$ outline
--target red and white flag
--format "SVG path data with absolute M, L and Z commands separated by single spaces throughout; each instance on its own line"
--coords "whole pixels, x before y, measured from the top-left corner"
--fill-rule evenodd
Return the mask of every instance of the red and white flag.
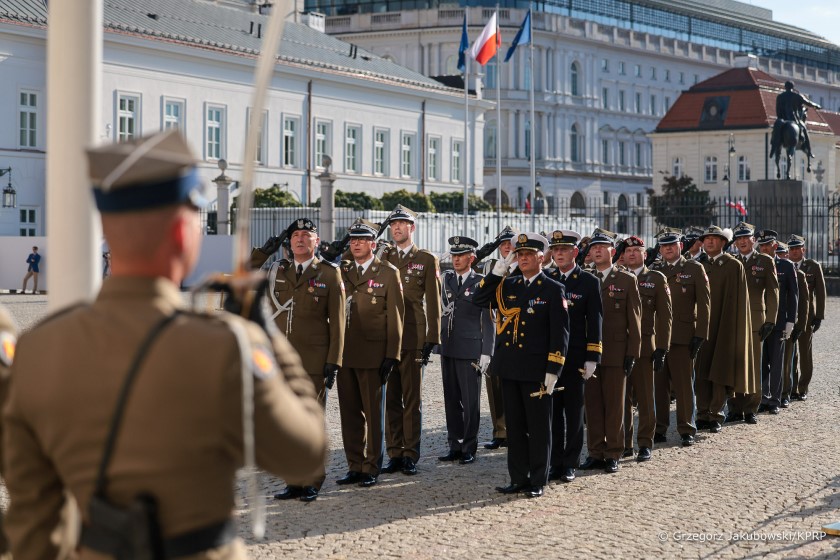
M 501 39 L 497 24 L 497 16 L 495 12 L 469 51 L 471 57 L 483 66 L 496 55 L 498 49 L 501 43 Z

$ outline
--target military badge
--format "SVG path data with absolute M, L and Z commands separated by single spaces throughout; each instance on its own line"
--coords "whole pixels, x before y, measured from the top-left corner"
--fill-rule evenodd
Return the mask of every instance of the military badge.
M 11 367 L 14 358 L 16 346 L 16 338 L 12 333 L 3 331 L 5 332 L 0 332 L 0 363 L 7 367 Z
M 529 240 L 528 239 L 527 235 L 523 233 L 524 234 L 520 234 L 518 238 L 518 243 L 525 243 Z
M 254 375 L 259 379 L 267 379 L 277 374 L 277 365 L 272 355 L 265 346 L 255 346 L 252 350 L 252 366 Z

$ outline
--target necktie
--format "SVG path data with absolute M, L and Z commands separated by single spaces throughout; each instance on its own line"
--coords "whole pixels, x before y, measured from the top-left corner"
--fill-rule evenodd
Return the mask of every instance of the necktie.
M 460 276 L 458 278 L 458 288 L 459 290 L 462 288 L 463 282 L 463 278 L 464 277 Z
M 529 280 L 525 280 L 525 287 L 527 288 L 529 287 L 531 282 Z
M 603 281 L 604 280 L 604 276 L 602 272 L 599 271 L 597 274 L 599 281 Z
M 401 261 L 404 260 L 405 256 L 406 255 L 404 251 L 400 251 L 399 254 L 400 259 Z
M 298 280 L 299 280 L 303 272 L 303 269 L 302 264 L 298 264 L 297 269 L 296 276 Z
M 561 273 L 560 276 L 560 281 L 563 283 L 565 283 L 566 277 L 566 275 Z
M 364 269 L 362 265 L 359 265 L 358 268 L 358 275 L 360 278 L 362 277 L 364 273 Z

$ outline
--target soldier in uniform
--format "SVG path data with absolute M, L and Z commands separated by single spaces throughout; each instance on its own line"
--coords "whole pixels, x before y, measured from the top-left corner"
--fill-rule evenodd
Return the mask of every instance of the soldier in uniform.
M 449 239 L 450 251 L 454 270 L 445 272 L 442 283 L 441 301 L 443 306 L 440 352 L 449 450 L 446 455 L 439 457 L 441 461 L 458 461 L 462 464 L 470 464 L 475 461 L 480 415 L 479 403 L 482 374 L 488 369 L 493 351 L 494 333 L 494 324 L 489 307 L 475 304 L 474 299 L 477 285 L 484 276 L 471 270 L 478 243 L 468 237 L 458 236 Z
M 633 427 L 632 404 L 636 401 L 639 420 L 637 439 L 639 447 L 637 462 L 650 461 L 656 427 L 654 376 L 663 369 L 670 344 L 672 327 L 672 309 L 670 289 L 666 278 L 661 272 L 649 269 L 645 264 L 646 251 L 643 240 L 636 236 L 630 236 L 625 241 L 624 259 L 629 271 L 636 275 L 642 306 L 642 342 L 640 358 L 635 364 L 632 372 L 627 381 L 624 422 L 625 428 L 625 456 L 633 456 Z
M 805 330 L 798 339 L 799 367 L 798 385 L 793 390 L 792 397 L 798 400 L 807 400 L 809 386 L 813 373 L 813 354 L 812 350 L 813 336 L 817 331 L 825 317 L 826 286 L 821 266 L 817 261 L 805 258 L 806 251 L 804 238 L 797 235 L 791 235 L 788 241 L 790 259 L 798 269 L 805 273 L 809 295 L 810 320 Z
M 744 420 L 747 424 L 757 424 L 756 414 L 762 403 L 762 345 L 772 335 L 776 317 L 779 311 L 779 282 L 773 257 L 755 250 L 755 227 L 742 221 L 733 230 L 734 243 L 738 251 L 738 258 L 744 267 L 749 297 L 752 329 L 752 366 L 748 372 L 747 393 L 737 394 L 727 402 L 729 410 L 725 422 Z
M 602 306 L 599 283 L 592 274 L 581 269 L 576 261 L 579 251 L 577 244 L 581 238 L 579 233 L 569 230 L 555 230 L 548 241 L 556 268 L 544 271 L 550 278 L 565 286 L 570 322 L 568 355 L 558 382 L 565 390 L 555 393 L 553 399 L 552 442 L 550 479 L 570 483 L 575 479 L 584 440 L 584 382 L 592 376 L 601 360 L 602 350 Z
M 59 550 L 50 537 L 64 507 L 79 506 L 83 525 L 78 552 L 81 558 L 117 556 L 115 536 L 131 539 L 139 524 L 114 529 L 115 512 L 156 525 L 161 538 L 141 537 L 150 550 L 163 549 L 172 557 L 244 559 L 247 554 L 230 517 L 234 504 L 234 478 L 243 461 L 243 384 L 253 378 L 253 422 L 257 465 L 278 476 L 301 479 L 314 475 L 324 462 L 327 446 L 323 412 L 297 354 L 281 335 L 270 339 L 259 325 L 226 313 L 210 315 L 184 310 L 179 285 L 198 259 L 201 237 L 198 212 L 200 180 L 184 137 L 174 130 L 129 142 L 107 145 L 87 152 L 95 197 L 112 253 L 112 272 L 94 302 L 59 311 L 20 338 L 11 376 L 12 382 L 4 417 L 5 480 L 11 502 L 6 527 L 15 558 L 55 558 Z M 75 542 L 61 545 L 73 551 Z
M 507 436 L 501 385 L 501 377 L 494 372 L 494 362 L 491 355 L 491 363 L 486 377 L 485 384 L 493 429 L 493 436 L 491 440 L 482 444 L 485 449 L 494 450 L 507 445 L 506 438 Z M 507 225 L 499 234 L 500 244 L 498 248 L 501 259 L 506 259 L 513 251 L 512 239 L 515 232 Z M 519 273 L 516 263 L 515 254 L 509 267 L 509 275 L 515 275 Z M 484 275 L 488 274 L 498 261 L 494 259 L 486 263 L 484 269 Z
M 681 255 L 680 230 L 666 228 L 658 233 L 657 240 L 662 258 L 659 270 L 666 276 L 670 290 L 673 314 L 670 345 L 663 368 L 654 377 L 656 418 L 657 425 L 653 443 L 665 443 L 670 417 L 670 387 L 676 396 L 676 408 L 677 430 L 684 446 L 693 445 L 696 432 L 695 418 L 696 408 L 694 387 L 695 361 L 702 345 L 709 335 L 710 291 L 709 282 L 702 265 L 696 261 Z
M 785 346 L 783 363 L 784 363 L 782 396 L 780 407 L 788 408 L 791 401 L 791 390 L 798 385 L 798 378 L 794 378 L 794 364 L 797 358 L 797 340 L 807 327 L 810 319 L 810 296 L 806 276 L 802 270 L 795 270 L 797 279 L 798 297 L 796 321 L 790 337 Z M 789 249 L 786 243 L 777 242 L 776 255 L 779 259 L 788 260 Z
M 762 396 L 761 409 L 773 414 L 778 414 L 782 398 L 785 348 L 795 326 L 799 294 L 796 271 L 791 261 L 776 257 L 777 233 L 771 230 L 763 230 L 758 240 L 760 251 L 773 259 L 779 283 L 779 305 L 773 332 L 764 342 L 761 366 Z
M 17 338 L 17 327 L 5 308 L 0 305 L 0 408 L 5 404 L 8 393 L 8 387 L 10 370 L 14 357 Z M 0 513 L 0 556 L 8 552 L 8 543 L 3 531 L 2 518 L 2 513 Z M 2 441 L 2 419 L 0 419 L 0 474 L 3 468 Z
M 352 261 L 343 263 L 341 267 L 347 298 L 346 325 L 343 361 L 339 374 L 338 388 L 342 435 L 349 472 L 336 482 L 341 485 L 357 483 L 364 488 L 376 485 L 382 465 L 383 451 L 384 388 L 392 372 L 399 364 L 405 310 L 400 279 L 397 270 L 386 261 L 380 261 L 373 253 L 376 243 L 377 225 L 358 221 L 349 230 Z
M 708 428 L 711 433 L 720 432 L 724 416 L 723 411 L 728 398 L 734 393 L 749 393 L 748 381 L 752 364 L 752 327 L 746 276 L 741 261 L 722 250 L 729 240 L 720 227 L 712 225 L 701 236 L 708 259 L 702 263 L 709 279 L 710 291 L 710 314 L 708 343 L 703 345 L 697 358 L 695 385 L 698 413 L 697 428 Z
M 503 494 L 523 493 L 532 498 L 541 496 L 548 480 L 551 446 L 552 395 L 565 360 L 569 335 L 569 319 L 563 286 L 545 276 L 540 266 L 547 246 L 546 238 L 534 233 L 520 233 L 516 239 L 515 251 L 522 276 L 506 277 L 513 259 L 511 255 L 495 264 L 491 273 L 480 282 L 473 299 L 477 305 L 489 305 L 499 313 L 495 347 L 496 373 L 502 377 L 503 400 L 507 423 L 509 485 L 496 489 Z
M 389 251 L 387 259 L 398 271 L 401 280 L 405 305 L 402 346 L 399 369 L 390 379 L 386 392 L 386 434 L 387 452 L 390 459 L 383 471 L 389 473 L 400 470 L 407 475 L 417 474 L 416 464 L 419 459 L 422 424 L 422 366 L 426 364 L 433 349 L 440 341 L 441 314 L 439 269 L 438 260 L 432 253 L 418 248 L 413 242 L 412 236 L 415 230 L 415 213 L 399 204 L 389 216 L 391 235 L 396 245 L 396 250 Z
M 624 409 L 627 380 L 641 351 L 641 303 L 636 279 L 632 274 L 613 266 L 615 234 L 597 228 L 592 236 L 589 247 L 595 268 L 593 272 L 601 282 L 600 289 L 603 308 L 603 356 L 595 375 L 587 380 L 585 391 L 585 408 L 587 427 L 587 444 L 589 456 L 582 466 L 583 470 L 602 468 L 608 473 L 617 473 L 618 461 L 624 452 Z
M 306 217 L 291 222 L 286 231 L 290 240 L 292 260 L 279 260 L 272 268 L 269 274 L 271 297 L 277 308 L 274 322 L 299 354 L 318 395 L 322 407 L 326 406 L 327 389 L 332 388 L 340 365 L 343 351 L 345 320 L 345 295 L 340 273 L 334 265 L 322 261 L 314 255 L 320 241 L 315 224 Z M 323 470 L 312 480 L 289 482 L 285 490 L 275 495 L 276 499 L 284 500 L 298 498 L 306 502 L 315 500 L 326 476 Z

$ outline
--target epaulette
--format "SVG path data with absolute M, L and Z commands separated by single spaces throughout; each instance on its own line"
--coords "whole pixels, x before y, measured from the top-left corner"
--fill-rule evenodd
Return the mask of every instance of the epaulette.
M 277 262 L 278 267 L 280 270 L 284 270 L 290 267 L 292 262 L 287 259 L 279 259 L 275 262 Z

